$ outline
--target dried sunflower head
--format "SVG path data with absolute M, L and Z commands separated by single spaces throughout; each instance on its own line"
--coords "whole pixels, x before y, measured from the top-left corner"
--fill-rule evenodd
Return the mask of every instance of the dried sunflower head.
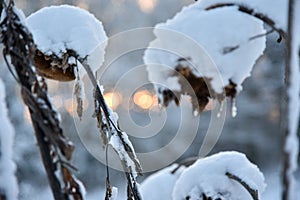
M 159 88 L 158 92 L 159 92 L 161 97 L 160 102 L 164 107 L 168 106 L 170 102 L 174 101 L 177 106 L 180 102 L 180 95 L 188 95 L 191 97 L 191 101 L 194 111 L 201 112 L 205 110 L 209 103 L 211 99 L 215 99 L 221 102 L 226 97 L 233 99 L 237 96 L 237 85 L 230 79 L 228 85 L 224 86 L 222 93 L 218 93 L 214 91 L 211 85 L 211 78 L 205 77 L 200 77 L 194 74 L 194 73 L 188 65 L 182 64 L 182 59 L 178 60 L 178 64 L 175 68 L 175 72 L 172 72 L 171 77 L 177 77 L 181 90 L 179 91 L 172 91 L 168 89 L 163 88 Z
M 49 55 L 44 55 L 41 51 L 37 50 L 34 56 L 34 66 L 35 66 L 38 73 L 43 76 L 47 78 L 56 80 L 61 81 L 70 81 L 75 80 L 76 77 L 74 71 L 74 67 L 77 65 L 74 63 L 70 63 L 68 62 L 70 57 L 71 57 L 67 51 L 61 58 L 60 58 L 54 55 L 48 56 Z

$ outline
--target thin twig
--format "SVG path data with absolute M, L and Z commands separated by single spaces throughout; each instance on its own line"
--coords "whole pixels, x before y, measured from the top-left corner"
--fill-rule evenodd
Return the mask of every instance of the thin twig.
M 266 36 L 274 32 L 276 30 L 272 29 L 270 30 L 265 33 L 260 34 L 250 37 L 249 40 L 250 41 L 254 40 L 258 38 Z
M 245 43 L 234 46 L 224 47 L 223 50 L 223 54 L 227 54 L 232 52 L 236 50 L 241 47 L 241 46 Z M 248 39 L 248 43 L 249 42 L 253 40 L 257 39 L 261 37 L 268 36 L 266 35 L 270 34 L 276 30 L 272 29 L 270 30 L 265 33 L 260 34 L 253 36 Z

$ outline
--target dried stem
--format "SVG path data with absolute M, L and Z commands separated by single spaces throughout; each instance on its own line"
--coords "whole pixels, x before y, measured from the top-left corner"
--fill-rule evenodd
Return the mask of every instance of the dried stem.
M 1 42 L 4 46 L 3 53 L 6 63 L 9 67 L 15 71 L 15 75 L 19 81 L 21 86 L 22 98 L 29 109 L 37 141 L 40 151 L 42 159 L 55 200 L 67 200 L 71 197 L 76 200 L 81 200 L 82 196 L 79 185 L 67 167 L 72 165 L 68 163 L 71 158 L 74 147 L 72 143 L 65 137 L 59 123 L 58 116 L 56 112 L 53 108 L 47 93 L 47 86 L 43 78 L 38 78 L 35 73 L 34 69 L 32 67 L 33 57 L 35 50 L 35 45 L 33 41 L 32 36 L 26 27 L 22 23 L 18 15 L 15 13 L 13 0 L 7 6 L 3 0 L 2 5 L 5 10 L 6 14 L 1 23 Z M 62 179 L 59 175 L 63 177 L 63 182 L 59 181 Z M 61 174 L 56 172 L 60 170 Z M 10 67 L 11 63 L 14 68 Z M 10 56 L 10 60 L 6 59 Z

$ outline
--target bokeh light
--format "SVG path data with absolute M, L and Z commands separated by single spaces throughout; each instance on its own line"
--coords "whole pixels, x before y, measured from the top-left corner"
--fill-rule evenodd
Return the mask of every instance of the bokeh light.
M 149 91 L 145 90 L 143 90 L 136 92 L 134 95 L 133 100 L 136 105 L 141 108 L 147 110 L 145 109 L 150 109 L 152 106 L 154 102 L 154 99 L 152 95 Z
M 157 4 L 157 0 L 137 0 L 137 2 L 140 8 L 140 10 L 146 13 L 151 13 L 153 11 Z
M 119 105 L 121 104 L 122 98 L 121 94 L 117 92 L 108 92 L 103 95 L 107 105 L 113 110 L 116 110 Z
M 52 97 L 52 101 L 56 109 L 60 109 L 63 105 L 62 97 L 57 95 Z

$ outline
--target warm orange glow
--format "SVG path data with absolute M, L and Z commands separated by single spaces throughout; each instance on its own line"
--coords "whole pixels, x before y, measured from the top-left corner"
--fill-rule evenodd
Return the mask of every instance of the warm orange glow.
M 153 104 L 154 103 L 153 98 L 151 94 L 151 93 L 146 90 L 141 90 L 143 91 L 136 92 L 134 95 L 133 100 L 136 105 L 143 109 L 147 109 L 151 108 L 151 107 Z
M 52 99 L 52 101 L 56 109 L 58 109 L 62 107 L 63 103 L 62 98 L 59 96 L 54 96 Z
M 71 98 L 68 99 L 64 101 L 64 106 L 67 111 L 70 115 L 75 116 L 77 115 L 77 104 L 76 100 L 75 100 Z M 83 100 L 83 109 L 84 111 L 88 109 L 89 105 L 89 103 L 87 99 Z
M 84 101 L 83 99 L 83 110 L 87 110 L 89 106 L 89 102 L 86 98 Z
M 143 12 L 148 13 L 152 12 L 154 8 L 155 8 L 157 4 L 157 0 L 137 0 L 137 2 L 140 8 Z
M 88 10 L 89 9 L 89 5 L 82 0 L 77 0 L 76 5 L 76 6 L 81 8 L 85 10 Z
M 76 110 L 76 105 L 73 105 L 73 99 L 71 98 L 66 100 L 65 99 L 64 106 L 65 108 L 69 114 L 74 115 L 74 113 Z
M 106 93 L 103 95 L 106 103 L 112 110 L 116 110 L 117 108 L 120 104 L 122 100 L 122 99 L 121 95 L 117 92 L 110 92 Z
M 153 99 L 152 107 L 158 106 L 158 97 L 159 96 L 155 95 L 152 97 Z

